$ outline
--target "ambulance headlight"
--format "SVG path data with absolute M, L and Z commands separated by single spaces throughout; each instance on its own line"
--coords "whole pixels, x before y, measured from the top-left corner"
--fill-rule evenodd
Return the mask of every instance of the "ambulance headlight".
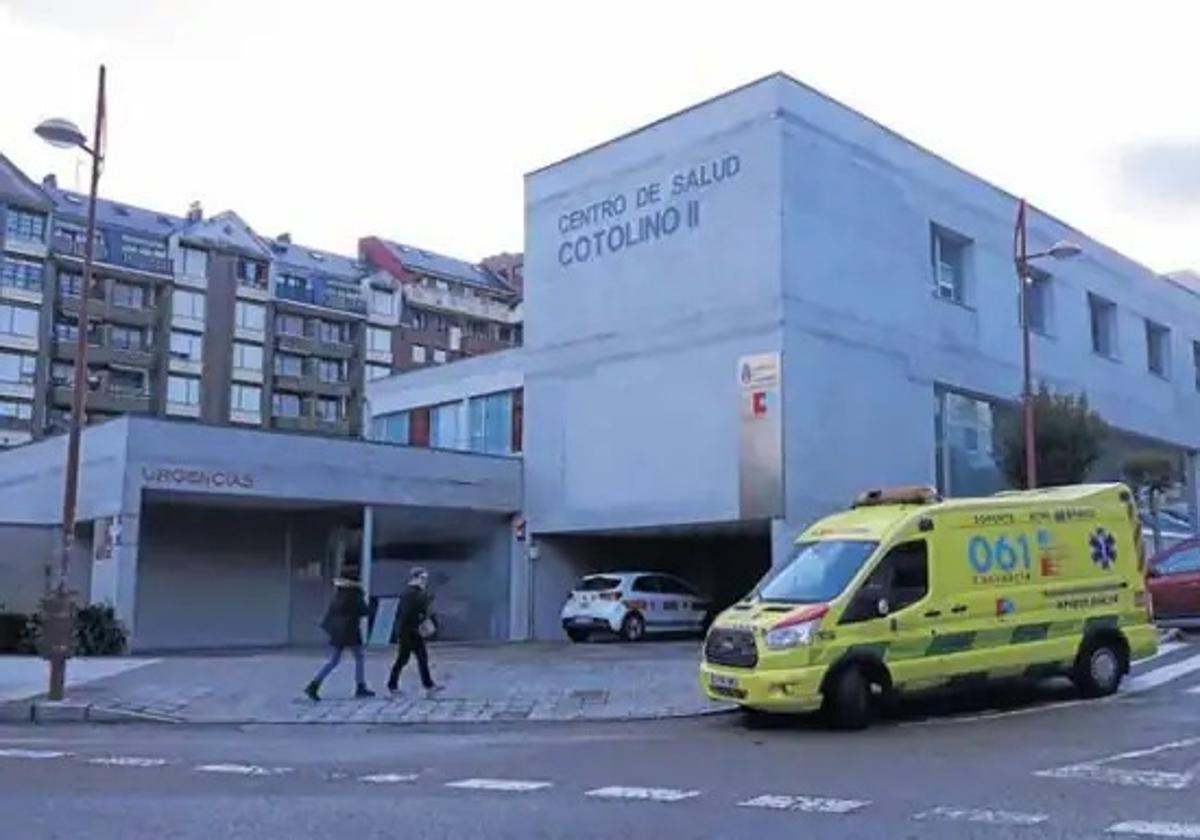
M 765 639 L 767 648 L 771 650 L 780 650 L 811 645 L 820 619 L 790 625 L 777 627 L 767 632 Z

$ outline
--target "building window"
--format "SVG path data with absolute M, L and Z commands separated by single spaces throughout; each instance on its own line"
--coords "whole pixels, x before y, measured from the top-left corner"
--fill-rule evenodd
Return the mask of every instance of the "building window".
M 205 295 L 181 289 L 173 289 L 172 294 L 172 310 L 174 315 L 202 322 L 205 320 Z
M 257 345 L 234 342 L 233 347 L 233 368 L 240 371 L 261 372 L 263 368 L 263 348 Z
M 489 337 L 490 330 L 487 321 L 468 320 L 469 331 L 472 336 L 483 338 Z
M 1197 392 L 1200 392 L 1200 341 L 1194 341 L 1192 345 L 1193 349 L 1193 355 L 1195 378 L 1195 387 Z
M 0 382 L 29 385 L 34 384 L 36 373 L 37 357 L 33 355 L 16 353 L 8 351 L 0 351 Z
M 299 395 L 291 393 L 281 392 L 277 392 L 272 395 L 272 408 L 274 417 L 289 418 L 297 418 L 301 416 L 301 399 Z
M 404 323 L 416 330 L 426 330 L 428 323 L 427 315 L 423 310 L 407 308 L 404 315 Z
M 5 233 L 7 239 L 44 243 L 46 234 L 47 218 L 44 214 L 36 213 L 9 207 L 5 218 Z
M 265 328 L 265 317 L 266 311 L 264 305 L 241 301 L 237 301 L 235 305 L 235 324 L 237 328 L 259 332 L 263 332 Z
M 346 379 L 346 365 L 344 361 L 338 360 L 326 359 L 322 358 L 317 360 L 317 368 L 318 376 L 323 382 L 332 383 L 343 383 Z
M 461 403 L 455 402 L 431 407 L 430 434 L 429 446 L 434 448 L 453 449 L 460 449 L 459 423 L 461 412 Z
M 114 325 L 110 329 L 110 345 L 115 349 L 139 351 L 145 350 L 149 343 L 143 329 L 130 327 L 118 326 Z
M 52 365 L 51 372 L 51 383 L 56 386 L 62 386 L 71 387 L 74 383 L 74 365 L 66 362 L 56 362 Z
M 0 304 L 0 334 L 6 334 L 25 338 L 36 339 L 38 334 L 39 311 L 35 309 L 7 304 Z
M 931 255 L 935 294 L 942 299 L 961 304 L 967 303 L 967 280 L 969 260 L 970 239 L 940 226 L 931 225 Z
M 265 264 L 248 258 L 239 257 L 237 261 L 237 278 L 241 284 L 261 287 L 265 287 L 267 270 Z
M 946 496 L 976 496 L 989 495 L 1006 488 L 1007 484 L 994 452 L 994 432 L 997 422 L 998 407 L 985 401 L 951 391 L 939 390 L 936 397 L 935 425 L 938 487 Z
M 231 389 L 231 410 L 244 414 L 251 414 L 261 418 L 262 402 L 262 389 L 256 386 L 239 384 L 232 384 Z
M 143 309 L 146 304 L 146 290 L 143 286 L 119 282 L 114 282 L 112 293 L 112 300 L 115 305 L 132 309 Z
M 323 343 L 340 344 L 346 344 L 349 336 L 349 325 L 341 322 L 334 322 L 321 320 L 319 323 L 319 335 L 320 339 Z
M 184 246 L 180 250 L 183 275 L 194 278 L 207 278 L 207 251 Z
M 195 377 L 175 376 L 168 376 L 168 386 L 167 390 L 168 402 L 173 405 L 184 406 L 198 406 L 200 402 L 200 379 Z
M 176 331 L 172 331 L 170 337 L 170 352 L 172 357 L 198 363 L 202 361 L 203 353 L 203 341 L 202 336 L 191 333 Z
M 144 396 L 148 393 L 146 385 L 146 371 L 119 368 L 111 370 L 108 377 L 108 388 L 111 393 L 120 395 L 140 397 Z
M 7 399 L 0 399 L 0 418 L 11 420 L 29 421 L 32 416 L 32 404 L 27 402 Z
M 0 285 L 34 291 L 42 291 L 44 278 L 44 265 L 41 261 L 29 260 L 5 255 L 0 261 Z
M 512 328 L 508 326 L 502 325 L 498 329 L 498 336 L 500 341 L 509 344 L 513 343 L 513 339 L 514 337 Z
M 343 412 L 342 401 L 336 398 L 320 396 L 315 400 L 315 414 L 318 419 L 328 422 L 338 422 L 342 417 Z
M 438 314 L 433 314 L 431 320 L 433 329 L 437 332 L 442 333 L 448 333 L 450 325 L 449 322 L 445 316 Z
M 513 435 L 513 400 L 511 391 L 473 398 L 469 401 L 469 427 L 471 451 L 488 454 L 511 454 Z
M 395 296 L 393 292 L 388 290 L 371 289 L 370 296 L 371 311 L 375 314 L 389 317 L 394 315 L 395 311 Z
M 422 345 L 414 344 L 412 347 L 412 360 L 414 363 L 423 364 L 427 362 L 427 348 Z
M 140 258 L 146 258 L 165 262 L 167 258 L 167 249 L 162 242 L 125 235 L 122 239 L 121 250 L 126 262 Z
M 78 273 L 59 271 L 57 279 L 58 292 L 61 297 L 80 297 L 82 286 L 82 276 Z
M 283 274 L 278 276 L 276 283 L 276 290 L 281 296 L 293 299 L 303 299 L 307 296 L 308 286 L 308 282 L 306 278 L 294 275 L 287 274 Z
M 447 360 L 446 350 L 436 349 L 433 350 L 433 360 L 435 364 L 444 364 Z
M 397 413 L 380 416 L 373 419 L 371 425 L 371 436 L 373 440 L 408 446 L 410 442 L 410 429 L 409 414 L 406 410 Z
M 1092 346 L 1093 352 L 1100 355 L 1114 360 L 1118 358 L 1117 309 L 1113 302 L 1093 294 L 1088 294 Z
M 1170 379 L 1170 330 L 1165 326 L 1146 319 L 1145 324 L 1147 351 L 1147 362 L 1149 372 L 1155 375 L 1166 379 Z
M 391 369 L 389 366 L 376 364 L 366 364 L 366 373 L 368 381 L 374 381 L 386 378 L 391 375 Z
M 385 329 L 374 327 L 370 327 L 367 332 L 368 344 L 368 351 L 376 353 L 391 353 L 392 347 L 392 339 L 391 332 Z
M 275 374 L 280 376 L 301 377 L 303 374 L 303 357 L 289 354 L 277 353 L 273 358 L 273 369 Z
M 1029 326 L 1031 331 L 1047 336 L 1051 335 L 1052 315 L 1052 297 L 1053 289 L 1051 277 L 1048 273 L 1031 268 L 1026 282 L 1025 291 L 1029 317 Z M 1023 312 L 1019 314 L 1023 322 Z

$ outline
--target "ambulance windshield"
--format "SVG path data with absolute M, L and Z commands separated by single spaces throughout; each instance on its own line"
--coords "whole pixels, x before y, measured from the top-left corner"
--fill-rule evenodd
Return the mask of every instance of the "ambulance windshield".
M 772 570 L 759 584 L 752 595 L 764 601 L 804 604 L 826 602 L 838 596 L 878 546 L 878 542 L 850 540 L 829 540 L 802 543 L 798 545 L 790 561 Z

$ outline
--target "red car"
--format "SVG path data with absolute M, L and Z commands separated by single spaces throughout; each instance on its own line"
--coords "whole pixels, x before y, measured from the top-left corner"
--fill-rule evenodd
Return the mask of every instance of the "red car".
M 1200 538 L 1193 538 L 1180 543 L 1161 553 L 1152 560 L 1148 574 L 1148 584 L 1151 594 L 1155 620 L 1168 623 L 1193 624 L 1200 626 Z

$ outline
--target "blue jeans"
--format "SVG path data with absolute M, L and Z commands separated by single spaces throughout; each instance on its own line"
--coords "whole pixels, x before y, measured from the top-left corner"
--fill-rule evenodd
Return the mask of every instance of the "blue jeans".
M 339 664 L 344 648 L 335 646 L 332 650 L 330 658 L 315 676 L 313 682 L 317 684 L 322 683 L 325 679 Z M 361 646 L 354 646 L 349 648 L 355 659 L 355 673 L 356 685 L 365 685 L 365 665 L 363 649 Z

